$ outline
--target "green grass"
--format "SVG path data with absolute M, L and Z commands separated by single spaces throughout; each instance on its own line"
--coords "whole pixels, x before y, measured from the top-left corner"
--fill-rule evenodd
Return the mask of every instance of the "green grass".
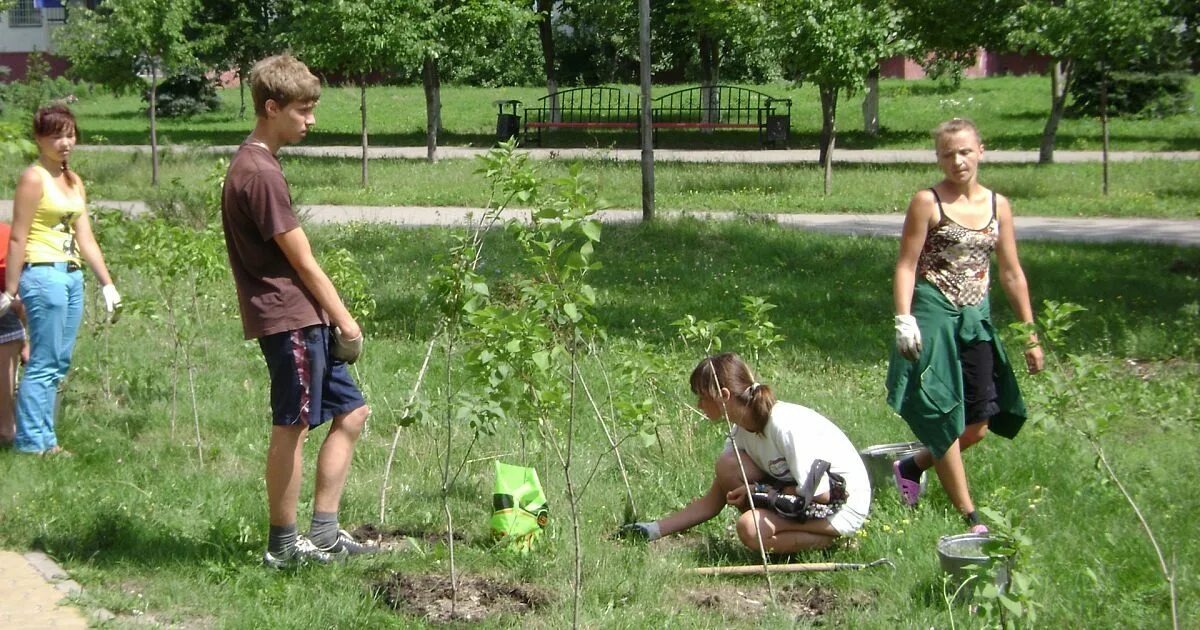
M 834 175 L 834 193 L 824 196 L 821 170 L 813 165 L 688 164 L 659 162 L 656 166 L 656 205 L 662 211 L 728 211 L 752 213 L 902 213 L 914 191 L 934 183 L 939 172 L 931 165 L 838 165 Z M 1055 164 L 1050 166 L 986 164 L 982 171 L 984 183 L 1009 196 L 1018 215 L 1049 216 L 1196 218 L 1200 215 L 1200 179 L 1195 178 L 1196 163 L 1154 160 L 1112 165 L 1110 195 L 1100 194 L 1100 164 Z M 487 202 L 488 186 L 472 160 L 445 160 L 437 164 L 407 160 L 375 160 L 370 163 L 370 188 L 360 187 L 360 161 L 353 159 L 284 157 L 284 166 L 298 204 L 450 206 L 480 207 Z M 186 153 L 169 153 L 162 158 L 160 191 L 149 188 L 150 156 L 93 151 L 77 153 L 72 166 L 86 179 L 91 199 L 142 200 L 172 194 L 173 187 L 196 188 L 210 174 L 215 157 Z M 635 163 L 591 162 L 587 171 L 610 208 L 640 208 L 640 166 Z M 539 166 L 550 174 L 565 174 L 568 164 L 552 160 Z M 0 157 L 0 171 L 17 172 L 22 164 L 18 159 Z M 11 197 L 14 178 L 0 181 L 0 197 Z
M 1049 107 L 1049 78 L 1030 76 L 967 80 L 957 92 L 931 81 L 881 80 L 881 133 L 875 138 L 863 134 L 859 96 L 843 97 L 839 106 L 838 146 L 842 148 L 923 149 L 930 147 L 929 131 L 940 121 L 957 116 L 972 117 L 979 125 L 990 149 L 1037 149 Z M 444 145 L 490 146 L 494 138 L 496 109 L 493 100 L 517 98 L 530 105 L 546 93 L 537 87 L 482 88 L 447 86 L 442 91 L 444 133 L 439 136 Z M 374 146 L 424 146 L 425 121 L 424 97 L 420 86 L 370 88 L 368 92 L 368 126 Z M 80 101 L 74 106 L 87 142 L 101 144 L 148 144 L 148 121 L 139 98 L 131 96 L 116 98 L 99 93 L 79 93 Z M 1200 114 L 1192 113 L 1160 120 L 1113 119 L 1110 131 L 1114 150 L 1200 150 Z M 238 89 L 223 90 L 224 107 L 219 111 L 186 120 L 160 120 L 160 141 L 166 144 L 237 144 L 244 138 L 251 122 L 238 118 L 240 98 Z M 358 145 L 360 141 L 359 91 L 355 87 L 326 87 L 317 113 L 318 125 L 306 142 L 318 145 Z M 813 86 L 774 85 L 755 86 L 770 95 L 793 98 L 791 148 L 816 148 L 820 123 L 819 99 Z M 756 133 L 722 131 L 709 135 L 693 132 L 663 133 L 658 140 L 663 148 L 742 148 L 758 146 Z M 1097 119 L 1065 119 L 1058 130 L 1058 149 L 1100 149 L 1101 129 Z M 637 134 L 628 132 L 578 134 L 562 131 L 549 135 L 548 146 L 638 146 Z M 10 110 L 1 119 L 23 119 L 24 114 Z M 1200 99 L 1200 79 L 1192 79 L 1192 92 Z M 680 86 L 659 86 L 654 93 L 661 94 Z
M 185 378 L 180 381 L 178 415 L 172 428 L 172 345 L 143 271 L 115 269 L 124 296 L 150 310 L 130 313 L 112 330 L 87 321 L 76 352 L 59 435 L 76 458 L 43 461 L 0 451 L 0 546 L 47 549 L 85 588 L 80 605 L 105 607 L 121 615 L 118 628 L 140 623 L 224 627 L 410 627 L 418 622 L 385 609 L 372 587 L 391 572 L 446 574 L 449 558 L 441 545 L 293 575 L 268 572 L 257 565 L 267 530 L 261 475 L 266 442 L 266 378 L 256 344 L 242 342 L 230 280 L 205 288 L 195 344 L 203 464 L 197 458 Z M 626 442 L 623 451 L 642 515 L 657 518 L 705 490 L 723 432 L 687 412 L 686 376 L 701 353 L 675 339 L 670 322 L 688 313 L 707 319 L 736 317 L 738 296 L 753 292 L 780 306 L 770 314 L 788 340 L 757 368 L 783 399 L 810 405 L 834 419 L 859 447 L 911 438 L 883 402 L 884 359 L 890 336 L 890 276 L 895 240 L 814 235 L 755 223 L 683 223 L 607 227 L 597 252 L 604 265 L 592 278 L 599 297 L 596 313 L 611 335 L 600 356 L 609 366 L 641 345 L 667 362 L 662 391 L 652 391 L 659 443 Z M 1197 327 L 1180 310 L 1199 293 L 1198 250 L 1140 246 L 1078 246 L 1031 243 L 1021 249 L 1035 298 L 1074 301 L 1086 307 L 1068 349 L 1095 365 L 1104 379 L 1085 382 L 1093 404 L 1120 412 L 1103 441 L 1177 564 L 1182 619 L 1197 619 L 1197 557 L 1188 551 L 1200 506 L 1190 484 L 1200 473 L 1196 383 Z M 578 464 L 601 469 L 584 499 L 584 625 L 591 627 L 759 627 L 766 624 L 875 628 L 948 626 L 934 548 L 937 537 L 963 528 L 936 482 L 923 506 L 908 512 L 887 489 L 875 501 L 864 536 L 849 548 L 795 557 L 797 561 L 893 559 L 897 570 L 777 575 L 775 589 L 826 589 L 836 597 L 824 618 L 796 618 L 774 608 L 756 617 L 697 603 L 697 592 L 761 597 L 762 578 L 701 578 L 685 573 L 692 566 L 755 563 L 731 541 L 729 512 L 682 536 L 642 548 L 606 540 L 621 520 L 623 490 L 598 428 L 589 418 L 580 422 Z M 1152 553 L 1117 491 L 1101 481 L 1085 445 L 1070 432 L 1045 422 L 1044 379 L 1021 376 L 1034 419 L 1014 443 L 992 437 L 966 457 L 977 502 L 1010 513 L 1023 512 L 1038 483 L 1047 496 L 1026 522 L 1035 546 L 1024 567 L 1040 578 L 1041 627 L 1163 627 L 1169 614 L 1163 582 L 1155 575 Z M 318 253 L 349 247 L 372 283 L 380 308 L 366 325 L 370 344 L 357 372 L 375 412 L 358 449 L 342 511 L 344 525 L 377 522 L 379 488 L 389 446 L 434 322 L 423 295 L 429 262 L 449 246 L 448 231 L 355 225 L 312 230 Z M 541 587 L 553 601 L 527 618 L 491 620 L 486 627 L 562 627 L 570 623 L 571 536 L 561 476 L 548 451 L 531 452 L 552 503 L 552 524 L 541 553 L 516 560 L 488 551 L 490 461 L 472 463 L 450 495 L 458 530 L 467 538 L 456 547 L 460 571 Z M 432 532 L 442 529 L 436 453 L 443 433 L 434 419 L 403 429 L 384 526 Z M 498 285 L 520 271 L 512 242 L 498 233 L 488 245 L 484 271 Z M 510 430 L 477 443 L 473 456 L 516 460 L 517 442 Z M 1001 324 L 1012 319 L 997 293 L 994 308 Z M 424 390 L 432 401 L 442 396 L 437 377 Z M 584 376 L 599 384 L 596 362 L 588 360 Z M 466 448 L 466 427 L 458 426 L 457 453 Z M 959 628 L 978 624 L 958 608 Z M 443 362 L 436 357 L 430 374 L 442 374 Z M 1137 371 L 1125 362 L 1143 358 Z

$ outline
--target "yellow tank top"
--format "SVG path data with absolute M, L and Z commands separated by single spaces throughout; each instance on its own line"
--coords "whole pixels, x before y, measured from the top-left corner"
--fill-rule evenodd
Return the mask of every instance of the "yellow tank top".
M 48 262 L 70 262 L 81 263 L 77 249 L 74 230 L 75 223 L 85 210 L 85 201 L 81 195 L 64 194 L 56 184 L 52 175 L 39 164 L 34 164 L 34 168 L 43 178 L 43 193 L 35 213 L 26 244 L 25 262 L 31 263 Z

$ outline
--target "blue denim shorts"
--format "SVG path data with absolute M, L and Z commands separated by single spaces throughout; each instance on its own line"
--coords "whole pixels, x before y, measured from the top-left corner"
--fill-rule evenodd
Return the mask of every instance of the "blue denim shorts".
M 258 340 L 268 367 L 271 383 L 272 424 L 282 426 L 291 426 L 303 423 L 314 427 L 367 404 L 361 392 L 350 376 L 346 364 L 333 358 L 330 352 L 330 328 L 325 325 L 315 325 L 300 329 L 269 335 Z

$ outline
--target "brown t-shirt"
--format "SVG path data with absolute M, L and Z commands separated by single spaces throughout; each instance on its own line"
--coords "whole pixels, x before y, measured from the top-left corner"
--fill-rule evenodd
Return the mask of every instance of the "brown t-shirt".
M 293 210 L 289 188 L 276 158 L 266 148 L 246 142 L 235 154 L 226 175 L 222 195 L 222 218 L 227 249 L 237 291 L 245 338 L 252 339 L 327 322 L 323 311 L 273 238 L 301 226 Z

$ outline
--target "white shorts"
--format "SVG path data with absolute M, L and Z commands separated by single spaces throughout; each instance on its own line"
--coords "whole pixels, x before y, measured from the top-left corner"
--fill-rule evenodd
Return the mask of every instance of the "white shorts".
M 859 511 L 852 506 L 848 504 L 843 506 L 841 510 L 828 518 L 830 525 L 843 536 L 849 536 L 854 534 L 865 524 L 866 514 Z

